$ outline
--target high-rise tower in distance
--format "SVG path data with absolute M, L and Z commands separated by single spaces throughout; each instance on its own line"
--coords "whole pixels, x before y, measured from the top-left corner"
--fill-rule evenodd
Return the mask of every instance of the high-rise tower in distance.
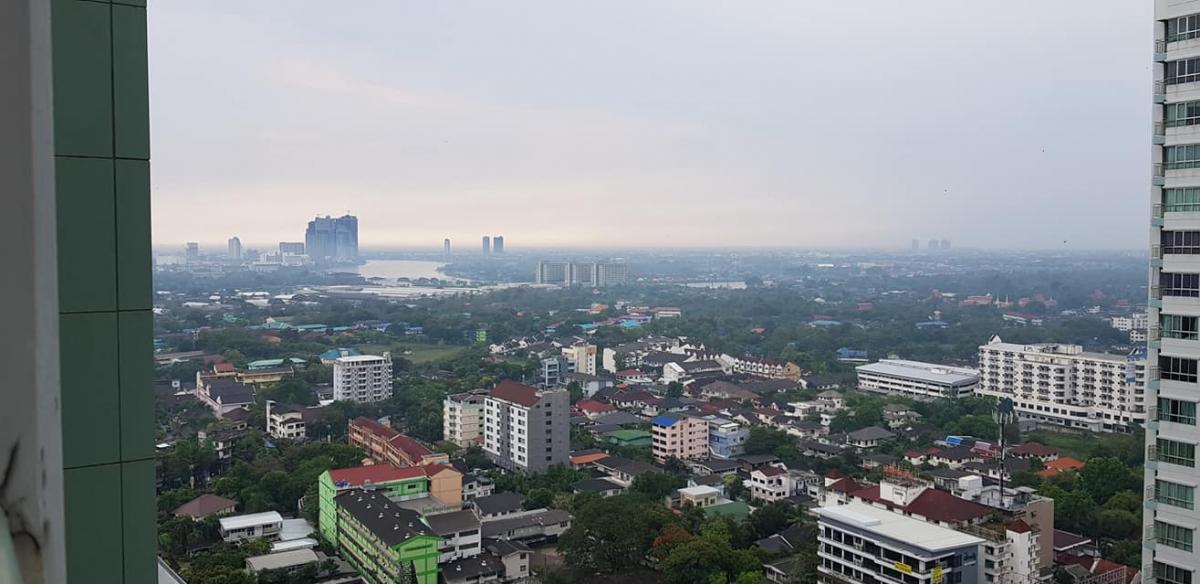
M 491 253 L 491 240 L 489 236 L 482 236 L 482 253 L 486 255 Z
M 451 240 L 447 237 L 443 242 L 443 252 L 445 256 L 451 256 Z
M 500 253 L 504 253 L 504 235 L 497 235 L 493 237 L 493 252 L 498 254 Z
M 357 217 L 350 215 L 345 215 L 337 218 L 326 217 L 318 217 L 308 223 L 305 238 L 305 249 L 313 262 L 322 263 L 358 260 L 358 228 Z
M 1200 565 L 1200 548 L 1195 545 L 1195 532 L 1200 523 L 1200 509 L 1196 504 L 1196 489 L 1200 482 L 1196 453 L 1200 438 L 1197 414 L 1200 391 L 1200 235 L 1193 218 L 1200 206 L 1200 115 L 1200 1 L 1155 0 L 1152 112 L 1151 256 L 1148 308 L 1149 325 L 1147 352 L 1150 367 L 1144 401 L 1148 406 L 1146 429 L 1144 537 L 1142 550 L 1143 576 L 1161 583 L 1192 582 L 1194 569 Z
M 232 260 L 241 260 L 243 255 L 242 250 L 242 245 L 238 237 L 234 236 L 228 240 L 227 244 L 228 248 L 228 258 Z

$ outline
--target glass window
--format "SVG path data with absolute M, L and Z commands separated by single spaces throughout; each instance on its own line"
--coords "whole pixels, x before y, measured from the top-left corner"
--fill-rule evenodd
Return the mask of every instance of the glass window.
M 1166 170 L 1174 170 L 1195 168 L 1200 167 L 1200 144 L 1181 144 L 1183 145 L 1169 146 L 1165 148 L 1166 166 Z
M 1197 382 L 1197 361 L 1192 359 L 1186 359 L 1159 355 L 1160 379 L 1193 383 Z
M 1200 58 L 1191 58 L 1182 60 L 1167 62 L 1166 67 L 1165 84 L 1172 85 L 1194 82 L 1200 80 Z
M 1185 102 L 1173 103 L 1164 106 L 1164 121 L 1165 127 L 1180 127 L 1200 124 L 1200 101 L 1189 101 Z
M 1162 272 L 1160 275 L 1160 284 L 1162 296 L 1185 297 L 1190 297 L 1195 298 L 1200 297 L 1200 274 L 1191 274 Z
M 1163 212 L 1193 212 L 1200 211 L 1200 188 L 1194 187 L 1186 188 L 1174 188 L 1164 189 L 1163 194 Z
M 1158 438 L 1156 443 L 1157 459 L 1167 463 L 1194 468 L 1195 466 L 1195 445 L 1166 439 L 1162 438 Z
M 1164 584 L 1192 584 L 1192 578 L 1193 574 L 1192 570 L 1186 569 L 1155 561 L 1153 569 L 1153 576 L 1156 582 L 1160 582 Z
M 1167 36 L 1166 37 L 1167 42 L 1173 42 L 1197 38 L 1200 34 L 1200 14 L 1195 14 L 1170 19 L 1166 21 Z
M 1162 231 L 1160 237 L 1160 243 L 1164 254 L 1177 254 L 1192 255 L 1200 253 L 1200 231 Z
M 1194 533 L 1192 529 L 1160 521 L 1155 521 L 1155 531 L 1156 541 L 1161 544 L 1178 549 L 1191 552 L 1193 548 L 1193 537 Z
M 1197 327 L 1200 320 L 1196 316 L 1164 315 L 1161 316 L 1161 328 L 1163 337 L 1168 338 L 1188 340 L 1195 340 L 1200 339 L 1200 332 Z
M 1196 403 L 1160 397 L 1158 400 L 1158 420 L 1163 421 L 1192 425 L 1196 425 Z
M 1160 503 L 1185 509 L 1194 509 L 1194 505 L 1195 487 L 1191 486 L 1174 483 L 1160 479 L 1156 480 L 1155 493 L 1155 500 Z

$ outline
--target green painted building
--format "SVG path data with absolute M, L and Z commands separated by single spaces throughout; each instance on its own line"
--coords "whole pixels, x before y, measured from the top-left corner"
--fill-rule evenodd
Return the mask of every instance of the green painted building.
M 341 555 L 357 569 L 363 579 L 372 584 L 438 584 L 438 547 L 441 540 L 415 511 L 399 507 L 381 492 L 350 489 L 334 497 L 337 517 L 337 538 Z
M 337 527 L 337 506 L 334 497 L 348 490 L 368 487 L 388 496 L 397 497 L 425 495 L 429 490 L 429 481 L 423 468 L 419 467 L 397 468 L 389 465 L 371 465 L 349 468 L 327 470 L 318 477 L 319 499 L 319 530 L 323 538 L 336 548 L 338 544 Z

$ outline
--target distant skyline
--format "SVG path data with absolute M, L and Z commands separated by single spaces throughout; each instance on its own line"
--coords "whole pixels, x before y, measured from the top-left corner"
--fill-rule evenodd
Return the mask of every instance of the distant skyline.
M 213 247 L 236 235 L 247 249 L 279 241 L 303 241 L 305 223 L 318 215 L 358 215 L 361 247 L 439 249 L 444 237 L 467 254 L 484 236 L 504 235 L 511 250 L 556 247 L 908 248 L 911 240 L 951 239 L 955 248 L 1052 249 L 1144 249 L 1149 152 L 1151 4 L 1124 0 L 1015 1 L 997 5 L 948 0 L 720 3 L 703 0 L 592 3 L 579 1 L 451 4 L 366 0 L 338 9 L 308 0 L 153 4 L 149 7 L 154 241 L 159 250 L 194 240 Z

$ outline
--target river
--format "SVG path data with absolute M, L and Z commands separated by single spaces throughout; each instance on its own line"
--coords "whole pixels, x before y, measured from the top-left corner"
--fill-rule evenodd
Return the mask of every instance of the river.
M 351 268 L 343 268 L 338 271 L 352 271 L 368 278 L 384 278 L 390 280 L 405 278 L 412 280 L 424 278 L 445 280 L 449 277 L 437 270 L 447 265 L 443 262 L 412 260 L 368 260 L 362 265 Z

